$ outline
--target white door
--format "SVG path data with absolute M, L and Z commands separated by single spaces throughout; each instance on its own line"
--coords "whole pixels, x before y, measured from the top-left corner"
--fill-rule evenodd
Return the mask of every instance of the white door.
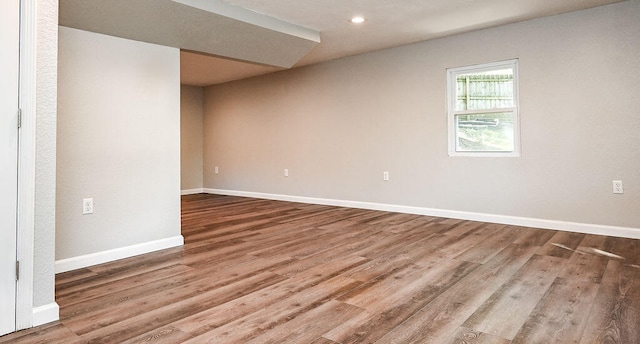
M 17 125 L 19 53 L 19 12 L 20 0 L 0 0 L 0 7 L 0 335 L 15 331 L 16 327 L 15 315 L 16 311 L 16 237 L 17 229 L 16 224 L 17 214 L 17 172 L 18 132 Z

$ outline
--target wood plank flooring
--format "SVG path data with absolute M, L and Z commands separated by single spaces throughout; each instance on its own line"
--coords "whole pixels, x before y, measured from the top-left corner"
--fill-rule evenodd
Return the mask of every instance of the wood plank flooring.
M 623 343 L 640 344 L 640 240 L 636 240 L 414 215 L 214 195 L 189 195 L 182 198 L 182 231 L 186 241 L 184 246 L 56 275 L 56 300 L 60 306 L 61 321 L 0 337 L 0 343 L 438 343 Z

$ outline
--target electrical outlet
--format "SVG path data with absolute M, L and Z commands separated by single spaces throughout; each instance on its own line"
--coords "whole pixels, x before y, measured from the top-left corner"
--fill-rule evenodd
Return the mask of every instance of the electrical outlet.
M 383 180 L 385 181 L 389 181 L 389 173 L 388 171 L 384 171 L 383 174 Z
M 613 183 L 613 193 L 616 194 L 623 194 L 624 192 L 622 182 L 621 180 L 614 180 Z
M 284 176 L 287 177 L 289 176 L 289 170 L 288 169 L 284 169 Z
M 93 214 L 94 203 L 93 202 L 93 198 L 85 198 L 83 199 L 82 214 L 84 215 L 89 214 Z
M 219 169 L 218 166 L 215 166 L 214 169 L 214 173 L 217 174 L 219 173 Z

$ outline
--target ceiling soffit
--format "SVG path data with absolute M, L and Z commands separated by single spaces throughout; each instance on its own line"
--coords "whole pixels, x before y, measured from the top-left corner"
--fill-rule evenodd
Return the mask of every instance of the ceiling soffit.
M 271 66 L 290 68 L 320 43 L 320 36 L 318 32 L 217 0 L 93 0 L 60 0 L 59 25 L 134 40 L 162 45 Z

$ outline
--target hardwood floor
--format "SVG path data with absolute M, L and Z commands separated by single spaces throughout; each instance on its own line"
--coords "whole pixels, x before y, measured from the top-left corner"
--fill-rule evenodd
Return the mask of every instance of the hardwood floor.
M 182 196 L 182 224 L 185 246 L 56 275 L 56 299 L 60 307 L 61 321 L 0 337 L 1 343 L 462 343 L 640 343 L 640 240 L 636 240 L 422 216 L 214 195 Z

